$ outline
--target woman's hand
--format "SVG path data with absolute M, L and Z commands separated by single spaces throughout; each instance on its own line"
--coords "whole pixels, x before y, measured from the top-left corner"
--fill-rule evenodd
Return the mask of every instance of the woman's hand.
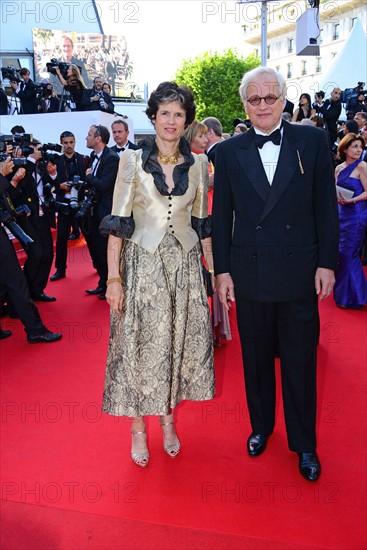
M 107 287 L 106 294 L 106 300 L 110 307 L 113 312 L 119 314 L 123 311 L 122 310 L 124 295 L 123 289 L 121 283 L 116 281 L 111 283 Z
M 347 199 L 343 194 L 339 192 L 338 195 L 338 204 L 343 205 L 355 204 L 355 202 L 353 198 L 351 199 Z

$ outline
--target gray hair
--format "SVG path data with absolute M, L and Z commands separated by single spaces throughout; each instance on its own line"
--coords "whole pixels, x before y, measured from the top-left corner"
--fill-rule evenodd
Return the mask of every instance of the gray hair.
M 286 99 L 286 81 L 284 77 L 278 72 L 271 68 L 267 67 L 258 67 L 244 74 L 239 89 L 239 93 L 242 100 L 247 100 L 247 90 L 250 85 L 256 85 L 254 80 L 261 75 L 267 75 L 269 78 L 269 93 L 279 93 L 279 99 Z M 278 86 L 277 92 L 273 89 L 273 85 L 270 86 L 270 80 L 276 79 Z
M 203 120 L 202 121 L 202 125 L 203 124 L 210 130 L 212 129 L 217 136 L 220 137 L 222 136 L 223 128 L 222 130 L 222 125 L 218 119 L 214 117 L 208 117 Z

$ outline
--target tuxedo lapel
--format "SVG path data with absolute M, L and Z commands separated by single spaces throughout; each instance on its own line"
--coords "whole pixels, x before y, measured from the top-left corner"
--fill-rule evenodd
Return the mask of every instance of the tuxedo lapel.
M 300 171 L 298 153 L 301 157 L 306 144 L 305 141 L 297 141 L 293 134 L 291 124 L 287 123 L 284 123 L 283 137 L 278 161 L 273 180 L 265 205 L 260 218 L 259 223 L 265 218 L 274 207 L 282 195 L 289 184 L 296 170 Z
M 230 139 L 236 140 L 236 145 L 239 145 L 235 150 L 236 156 L 245 174 L 253 188 L 260 196 L 264 202 L 267 201 L 270 191 L 270 186 L 256 145 L 254 141 L 254 131 L 252 127 L 250 130 L 240 136 L 235 137 Z

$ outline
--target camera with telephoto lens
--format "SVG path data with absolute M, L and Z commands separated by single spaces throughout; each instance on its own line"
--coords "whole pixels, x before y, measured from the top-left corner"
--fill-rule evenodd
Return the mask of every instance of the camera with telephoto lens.
M 85 184 L 85 182 L 80 179 L 80 176 L 76 175 L 73 177 L 73 181 L 69 181 L 67 182 L 70 187 L 70 193 L 69 191 L 70 197 L 70 208 L 73 210 L 77 210 L 79 207 L 79 193 L 83 188 Z
M 84 200 L 80 206 L 79 210 L 75 216 L 78 221 L 82 226 L 86 220 L 91 214 L 92 208 L 100 201 L 100 196 L 97 190 L 93 186 L 88 191 L 87 197 Z
M 28 145 L 33 141 L 33 134 L 28 134 L 22 133 L 24 134 L 6 135 L 4 134 L 0 136 L 0 152 L 5 152 L 8 145 L 10 145 L 15 148 L 15 147 L 19 147 L 21 150 L 21 154 L 26 157 L 34 152 L 34 148 Z
M 53 186 L 49 183 L 43 185 L 43 195 L 44 199 L 43 206 L 44 207 L 53 211 L 60 211 L 66 214 L 70 212 L 68 203 L 61 202 L 56 200 L 53 195 Z
M 34 242 L 22 229 L 16 222 L 15 220 L 21 217 L 26 216 L 31 212 L 27 205 L 22 205 L 16 209 L 15 209 L 13 204 L 8 193 L 6 192 L 0 195 L 0 222 L 16 237 L 25 250 Z
M 37 100 L 38 99 L 48 98 L 52 95 L 53 89 L 53 88 L 52 84 L 48 83 L 39 83 L 36 87 Z
M 3 162 L 7 160 L 7 158 L 11 158 L 14 165 L 14 169 L 16 169 L 20 167 L 25 167 L 27 164 L 27 159 L 21 158 L 12 158 L 11 155 L 4 154 L 0 154 L 0 162 Z
M 48 72 L 56 76 L 57 76 L 57 74 L 56 69 L 59 68 L 61 74 L 64 79 L 66 80 L 68 75 L 67 74 L 68 69 L 71 65 L 71 63 L 58 61 L 56 58 L 52 58 L 50 62 L 46 64 L 46 68 L 47 72 Z
M 4 80 L 8 79 L 11 82 L 17 83 L 21 82 L 21 77 L 20 79 L 19 73 L 20 69 L 16 69 L 16 68 L 10 65 L 9 66 L 1 68 L 2 78 Z

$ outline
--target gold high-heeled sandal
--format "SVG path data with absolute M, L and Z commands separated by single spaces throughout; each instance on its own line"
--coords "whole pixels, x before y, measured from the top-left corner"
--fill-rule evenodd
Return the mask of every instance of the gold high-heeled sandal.
M 171 458 L 175 458 L 179 453 L 181 449 L 180 441 L 178 440 L 177 443 L 171 444 L 163 444 L 164 451 L 165 451 L 167 455 Z M 163 427 L 169 425 L 174 424 L 173 420 L 169 422 L 160 422 L 161 427 L 163 432 Z M 177 439 L 178 439 L 177 434 L 176 435 Z
M 137 453 L 131 452 L 131 456 L 133 461 L 138 467 L 142 468 L 146 468 L 149 462 L 149 452 L 148 450 L 142 453 Z M 144 434 L 146 437 L 146 432 L 144 431 L 131 431 L 132 436 L 133 435 L 139 435 Z

